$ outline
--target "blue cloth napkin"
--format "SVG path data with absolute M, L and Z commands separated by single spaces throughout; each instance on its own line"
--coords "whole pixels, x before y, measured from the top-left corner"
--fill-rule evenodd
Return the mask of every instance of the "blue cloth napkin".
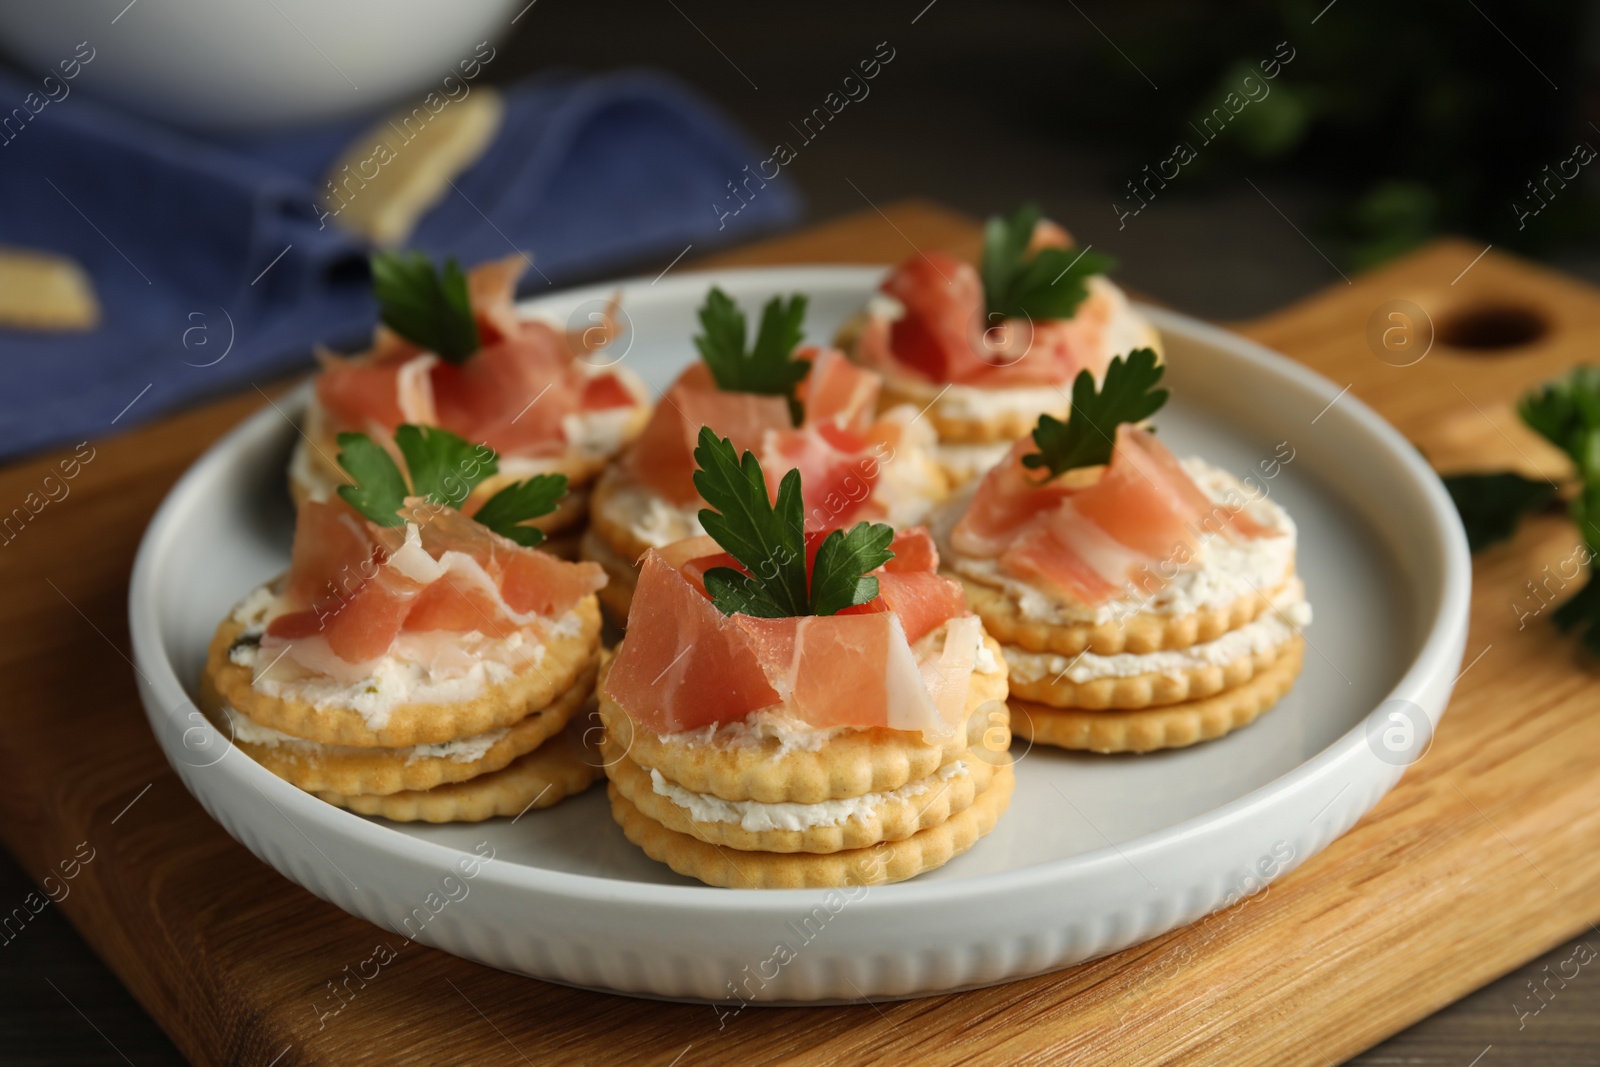
M 248 387 L 310 364 L 311 344 L 359 344 L 375 322 L 364 243 L 325 219 L 325 170 L 370 119 L 298 133 L 245 140 L 203 139 L 124 114 L 75 93 L 7 129 L 0 157 L 0 244 L 53 250 L 75 257 L 91 275 L 103 312 L 93 332 L 54 334 L 0 328 L 0 458 L 118 431 L 206 396 Z M 746 238 L 797 218 L 800 199 L 784 178 L 768 182 L 736 217 L 718 215 L 729 188 L 761 154 L 711 106 L 672 80 L 646 71 L 592 77 L 548 76 L 504 90 L 505 119 L 493 145 L 421 221 L 408 246 L 470 265 L 524 249 L 538 268 L 522 278 L 524 293 L 644 258 Z M 0 103 L 21 102 L 34 86 L 0 73 Z

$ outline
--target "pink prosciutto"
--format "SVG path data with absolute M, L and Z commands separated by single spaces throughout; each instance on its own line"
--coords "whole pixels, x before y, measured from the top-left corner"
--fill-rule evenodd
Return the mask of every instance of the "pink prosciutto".
M 883 515 L 870 499 L 883 461 L 891 455 L 905 429 L 897 421 L 873 418 L 881 381 L 878 375 L 852 363 L 835 349 L 808 348 L 798 354 L 813 364 L 799 390 L 804 412 L 802 426 L 794 427 L 785 397 L 719 390 L 704 363 L 691 364 L 668 390 L 629 455 L 626 466 L 635 481 L 679 507 L 693 507 L 700 499 L 693 482 L 693 452 L 703 425 L 731 441 L 737 452 L 753 451 L 761 461 L 774 500 L 783 476 L 790 470 L 800 470 L 808 530 L 828 529 Z
M 944 253 L 932 252 L 908 259 L 885 279 L 880 289 L 904 307 L 904 314 L 895 321 L 872 315 L 862 333 L 858 355 L 865 364 L 886 373 L 916 376 L 930 383 L 999 388 L 1071 382 L 1084 368 L 1100 379 L 1113 355 L 1106 337 L 1118 303 L 1114 290 L 1095 284 L 1070 320 L 986 320 L 983 287 L 977 268 Z M 1048 247 L 1071 247 L 1065 230 L 1043 219 L 1036 225 L 1029 253 Z
M 514 285 L 527 263 L 518 255 L 480 265 L 468 274 L 468 287 L 483 347 L 459 365 L 451 364 L 379 326 L 372 349 L 351 359 L 324 353 L 316 387 L 318 402 L 332 429 L 367 432 L 386 441 L 401 422 L 442 426 L 473 442 L 484 442 L 504 456 L 560 456 L 568 447 L 563 420 L 571 414 L 644 404 L 614 370 L 593 371 L 578 360 L 587 353 L 589 332 L 566 334 L 541 321 L 519 318 L 513 304 Z
M 951 544 L 965 556 L 998 559 L 1003 571 L 1092 607 L 1131 591 L 1149 593 L 1164 584 L 1164 574 L 1194 558 L 1201 539 L 1210 533 L 1248 541 L 1272 532 L 1244 511 L 1215 502 L 1151 433 L 1129 423 L 1118 426 L 1111 463 L 1101 469 L 1070 472 L 1057 480 L 1023 466 L 1022 457 L 1037 450 L 1030 438 L 1017 442 L 1007 460 L 992 470 L 979 485 L 969 509 L 952 530 Z
M 563 614 L 606 583 L 604 573 L 595 563 L 571 563 L 512 542 L 452 510 L 413 499 L 402 512 L 405 527 L 379 527 L 363 520 L 343 502 L 307 502 L 300 507 L 292 556 L 284 593 L 288 610 L 269 623 L 262 648 L 287 647 L 290 657 L 324 666 L 335 660 L 354 666 L 384 655 L 402 633 L 479 631 L 495 637 Z
M 901 534 L 894 545 L 905 549 L 904 569 L 879 571 L 880 596 L 870 604 L 835 615 L 767 619 L 722 613 L 705 594 L 701 577 L 711 567 L 733 564 L 707 537 L 647 552 L 630 613 L 630 626 L 606 680 L 605 693 L 646 728 L 661 735 L 740 721 L 760 710 L 781 708 L 784 714 L 815 727 L 883 728 L 915 732 L 937 743 L 963 729 L 967 692 L 982 631 L 977 618 L 966 613 L 959 585 L 932 572 L 938 556 L 924 530 Z M 919 659 L 910 646 L 942 625 L 947 629 L 943 643 Z

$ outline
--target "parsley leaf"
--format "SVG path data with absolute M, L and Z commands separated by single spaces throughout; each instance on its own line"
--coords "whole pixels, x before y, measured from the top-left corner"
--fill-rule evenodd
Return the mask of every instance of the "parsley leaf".
M 707 572 L 708 588 L 719 608 L 729 615 L 737 611 L 771 618 L 807 614 L 808 600 L 804 535 L 804 516 L 799 473 L 791 470 L 781 482 L 776 504 L 770 502 L 763 470 L 753 453 L 746 452 L 741 463 L 730 440 L 718 437 L 709 427 L 702 427 L 694 456 L 700 469 L 693 476 L 696 489 L 711 508 L 701 510 L 698 517 L 707 532 L 748 571 L 748 577 L 726 567 Z M 719 601 L 711 583 L 713 574 L 725 597 Z M 735 578 L 749 577 L 736 591 Z
M 405 524 L 397 513 L 409 492 L 404 478 L 389 453 L 363 433 L 342 432 L 336 437 L 339 450 L 337 462 L 355 482 L 337 487 L 339 496 L 366 517 L 380 526 L 399 526 Z
M 474 446 L 455 434 L 440 428 L 405 424 L 396 429 L 395 438 L 410 477 L 410 483 L 388 452 L 365 434 L 348 432 L 338 434 L 338 462 L 354 482 L 339 487 L 338 495 L 368 519 L 381 526 L 403 526 L 405 521 L 397 513 L 408 497 L 424 497 L 435 505 L 459 508 L 484 479 L 498 472 L 498 455 L 485 444 Z M 528 548 L 543 542 L 543 531 L 520 524 L 552 512 L 567 490 L 566 475 L 538 475 L 499 490 L 472 515 L 476 522 Z
M 1600 480 L 1600 366 L 1579 366 L 1570 371 L 1566 377 L 1550 382 L 1524 395 L 1517 407 L 1524 422 L 1569 456 L 1585 480 Z
M 1154 388 L 1164 371 L 1152 349 L 1142 347 L 1111 361 L 1098 392 L 1091 372 L 1082 370 L 1074 381 L 1069 419 L 1064 422 L 1044 413 L 1031 435 L 1040 451 L 1022 456 L 1023 465 L 1031 469 L 1047 469 L 1051 479 L 1075 468 L 1108 463 L 1112 456 L 1116 427 L 1123 422 L 1137 423 L 1151 416 L 1167 401 L 1168 390 Z
M 845 608 L 869 602 L 879 594 L 879 580 L 868 573 L 892 559 L 895 554 L 887 548 L 894 536 L 894 530 L 889 525 L 860 522 L 849 531 L 835 530 L 829 533 L 818 550 L 811 580 L 811 612 L 816 615 L 832 615 Z
M 800 472 L 791 469 L 782 479 L 776 503 L 770 502 L 762 468 L 753 453 L 746 452 L 740 461 L 732 443 L 703 426 L 694 455 L 700 468 L 693 477 L 697 488 L 710 507 L 698 513 L 707 532 L 744 568 L 716 567 L 704 574 L 706 591 L 723 614 L 743 614 L 766 618 L 835 614 L 845 608 L 865 603 L 879 595 L 879 580 L 866 574 L 894 557 L 887 547 L 895 534 L 890 526 L 860 522 L 851 531 L 835 530 L 820 545 L 809 583 L 807 577 L 805 534 Z
M 565 474 L 541 474 L 505 487 L 497 492 L 474 513 L 473 517 L 477 522 L 525 547 L 536 547 L 543 542 L 545 535 L 541 530 L 520 523 L 554 512 L 559 501 L 567 494 L 568 480 Z
M 1548 482 L 1530 479 L 1514 472 L 1452 474 L 1442 479 L 1461 518 L 1471 551 L 1475 552 L 1511 537 L 1522 517 L 1547 506 L 1557 497 L 1557 488 Z
M 771 594 L 760 581 L 750 574 L 729 567 L 719 567 L 708 570 L 703 577 L 706 589 L 716 607 L 726 615 L 742 614 L 763 618 L 781 618 L 791 615 Z
M 746 349 L 747 322 L 744 314 L 724 292 L 713 286 L 699 314 L 704 333 L 695 337 L 695 343 L 720 390 L 786 396 L 795 426 L 802 421 L 802 413 L 795 389 L 810 369 L 810 361 L 792 357 L 803 336 L 802 326 L 808 299 L 796 293 L 787 303 L 775 296 L 765 305 L 753 349 Z
M 1568 512 L 1583 538 L 1589 574 L 1583 587 L 1551 614 L 1553 623 L 1563 631 L 1579 630 L 1587 651 L 1600 658 L 1600 581 L 1594 568 L 1600 556 L 1600 366 L 1578 366 L 1562 377 L 1524 393 L 1517 406 L 1523 422 L 1569 456 L 1579 475 L 1578 490 L 1568 503 Z M 1521 515 L 1555 501 L 1557 488 L 1510 473 L 1451 476 L 1445 479 L 1474 551 L 1510 535 Z
M 377 252 L 370 257 L 374 288 L 381 321 L 403 338 L 449 362 L 460 365 L 480 348 L 480 337 L 471 305 L 466 278 L 455 259 L 449 259 L 437 273 L 425 254 L 418 252 Z
M 1087 250 L 1055 247 L 1042 249 L 1029 258 L 1026 252 L 1041 214 L 1038 205 L 1026 204 L 1009 219 L 993 216 L 986 225 L 984 253 L 980 271 L 984 287 L 986 310 L 990 318 L 1028 318 L 1034 321 L 1071 318 L 1088 295 L 1087 279 L 1094 274 L 1105 274 L 1116 265 L 1112 258 Z
M 436 503 L 458 508 L 480 482 L 497 472 L 497 457 L 486 445 L 474 446 L 452 432 L 436 427 L 405 424 L 397 428 L 394 439 L 405 460 L 414 495 L 427 497 Z

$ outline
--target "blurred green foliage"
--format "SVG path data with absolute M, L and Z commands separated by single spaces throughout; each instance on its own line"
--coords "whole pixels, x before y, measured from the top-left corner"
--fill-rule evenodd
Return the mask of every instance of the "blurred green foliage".
M 1310 177 L 1337 191 L 1338 207 L 1319 225 L 1350 266 L 1362 267 L 1395 255 L 1438 232 L 1461 232 L 1531 254 L 1547 253 L 1561 243 L 1591 237 L 1600 229 L 1599 166 L 1583 168 L 1575 180 L 1545 184 L 1537 201 L 1528 184 L 1542 182 L 1583 142 L 1600 148 L 1600 130 L 1590 123 L 1596 84 L 1583 49 L 1597 40 L 1600 9 L 1574 0 L 1334 0 L 1248 0 L 1241 2 L 1154 0 L 1095 12 L 1100 28 L 1123 49 L 1095 48 L 1085 67 L 1066 76 L 1106 104 L 1092 109 L 1051 107 L 1044 116 L 1128 150 L 1132 168 L 1168 154 L 1175 139 L 1204 145 L 1180 181 L 1191 190 L 1273 171 Z M 1295 51 L 1264 97 L 1246 107 L 1215 141 L 1197 142 L 1190 130 L 1285 40 Z M 1155 94 L 1138 91 L 1128 77 L 1130 60 L 1160 88 Z M 1107 95 L 1108 83 L 1130 87 Z

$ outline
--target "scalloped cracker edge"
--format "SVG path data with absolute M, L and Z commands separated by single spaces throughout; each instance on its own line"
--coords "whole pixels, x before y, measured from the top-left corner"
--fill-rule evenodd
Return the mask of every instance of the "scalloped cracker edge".
M 1100 753 L 1138 753 L 1182 747 L 1221 736 L 1248 725 L 1272 707 L 1292 688 L 1303 664 L 1304 639 L 1297 636 L 1287 645 L 1278 661 L 1240 687 L 1197 701 L 1140 710 L 1107 710 L 1059 709 L 1016 698 L 1012 699 L 1014 733 L 1035 743 Z
M 866 886 L 902 881 L 937 868 L 970 848 L 989 832 L 1008 807 L 1016 783 L 1011 765 L 998 767 L 992 782 L 968 808 L 937 826 L 920 831 L 903 840 L 829 854 L 746 852 L 720 847 L 669 829 L 644 815 L 612 785 L 608 787 L 613 817 L 629 839 L 653 859 L 684 875 L 718 887 L 768 889 Z
M 401 822 L 419 821 L 432 823 L 473 822 L 504 816 L 518 817 L 527 810 L 547 808 L 568 797 L 582 793 L 601 776 L 598 755 L 584 747 L 577 724 L 499 770 L 462 782 L 443 785 L 424 791 L 408 791 L 379 796 L 316 792 L 319 799 L 354 812 Z

